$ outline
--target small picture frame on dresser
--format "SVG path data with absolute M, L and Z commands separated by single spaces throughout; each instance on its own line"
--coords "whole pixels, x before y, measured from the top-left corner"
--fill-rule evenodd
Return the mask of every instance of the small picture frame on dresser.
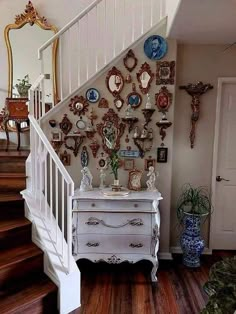
M 129 171 L 128 184 L 128 189 L 136 191 L 140 191 L 141 189 L 141 183 L 142 171 L 140 170 L 134 169 Z

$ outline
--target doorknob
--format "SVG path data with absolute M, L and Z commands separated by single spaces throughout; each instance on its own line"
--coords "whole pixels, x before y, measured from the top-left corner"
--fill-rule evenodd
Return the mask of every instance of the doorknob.
M 217 176 L 216 179 L 217 182 L 226 181 L 230 181 L 230 180 L 220 177 L 222 176 Z

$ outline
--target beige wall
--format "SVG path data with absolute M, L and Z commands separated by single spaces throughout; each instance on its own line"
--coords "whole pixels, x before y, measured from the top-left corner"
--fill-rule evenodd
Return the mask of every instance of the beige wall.
M 190 183 L 197 186 L 202 185 L 206 186 L 211 190 L 212 161 L 216 104 L 217 90 L 217 78 L 224 77 L 236 76 L 236 48 L 234 47 L 224 52 L 225 46 L 217 45 L 178 45 L 177 62 L 177 78 L 174 134 L 173 161 L 171 213 L 171 245 L 176 246 L 178 242 L 177 239 L 178 230 L 176 226 L 175 212 L 176 204 L 181 188 L 184 183 Z M 189 139 L 191 112 L 190 102 L 192 98 L 184 91 L 178 89 L 178 86 L 196 82 L 201 81 L 212 84 L 214 88 L 201 97 L 200 116 L 196 130 L 195 148 L 191 149 Z M 208 229 L 206 224 L 204 229 L 205 239 L 207 240 Z
M 168 254 L 169 248 L 169 234 L 171 188 L 172 158 L 173 130 L 173 126 L 167 130 L 167 135 L 165 143 L 169 150 L 168 163 L 164 164 L 156 164 L 156 170 L 160 173 L 157 182 L 157 186 L 164 198 L 160 205 L 161 211 L 162 226 L 161 231 L 161 251 Z M 84 96 L 87 88 L 94 87 L 98 89 L 102 97 L 105 97 L 109 102 L 109 106 L 117 112 L 120 118 L 124 117 L 127 104 L 125 103 L 119 113 L 116 109 L 113 103 L 114 98 L 109 92 L 105 83 L 107 72 L 115 65 L 122 73 L 124 77 L 129 73 L 124 66 L 123 57 L 118 61 L 110 65 L 107 69 L 106 73 L 101 75 L 92 86 L 87 86 L 85 90 L 81 90 L 78 94 Z M 147 58 L 144 53 L 143 49 L 144 39 L 138 45 L 133 48 L 134 53 L 138 59 L 138 65 L 131 74 L 133 82 L 136 84 L 136 89 L 142 96 L 142 103 L 140 107 L 135 110 L 135 114 L 139 119 L 138 125 L 141 129 L 144 123 L 144 118 L 141 109 L 145 108 L 145 104 L 147 100 L 146 96 L 141 93 L 139 89 L 136 74 L 145 61 L 151 66 L 152 73 L 156 73 L 156 62 Z M 144 169 L 144 160 L 149 156 L 156 159 L 157 153 L 157 149 L 160 145 L 161 141 L 158 127 L 154 124 L 162 118 L 156 107 L 156 110 L 152 117 L 152 122 L 148 125 L 153 129 L 154 137 L 153 147 L 150 152 L 147 152 L 144 159 L 140 158 L 134 160 L 136 168 L 143 170 L 142 187 L 146 188 L 147 173 Z M 72 164 L 67 168 L 73 179 L 76 187 L 79 187 L 81 178 L 81 164 L 80 159 L 81 147 L 78 156 L 74 157 L 72 151 L 67 150 L 71 155 Z M 86 138 L 83 145 L 86 145 L 89 153 L 90 160 L 88 165 L 94 177 L 93 183 L 94 187 L 99 185 L 99 173 L 96 167 L 96 161 L 93 157 L 89 148 L 90 140 Z M 73 124 L 72 132 L 77 130 L 75 124 L 79 117 L 74 115 L 69 109 L 68 104 L 61 108 L 60 113 L 55 113 L 53 117 L 59 123 L 62 119 L 65 112 L 70 120 Z M 176 42 L 173 40 L 168 41 L 168 54 L 162 59 L 170 61 L 176 60 Z M 125 132 L 121 139 L 121 149 L 125 149 L 129 146 L 136 150 L 138 149 L 134 144 L 132 139 L 133 131 L 129 134 L 130 143 L 125 143 L 126 134 L 128 134 L 127 126 Z M 94 104 L 89 104 L 89 108 L 93 107 L 98 117 L 94 124 L 100 123 L 105 112 L 107 112 L 107 109 L 98 108 L 98 103 Z M 173 103 L 169 110 L 167 117 L 173 123 L 175 85 L 168 85 L 169 91 L 173 93 Z M 160 90 L 161 86 L 157 86 L 154 77 L 150 91 L 150 97 L 154 107 L 155 94 Z M 128 180 L 128 172 L 123 169 L 119 169 L 119 178 L 123 186 L 127 186 Z M 121 93 L 121 96 L 125 101 L 127 96 L 132 90 L 132 84 L 126 84 Z M 56 130 L 49 127 L 48 121 L 53 116 L 49 116 L 44 123 L 44 127 L 47 132 L 48 138 L 51 139 L 51 131 Z M 108 169 L 106 183 L 111 184 L 114 180 Z M 162 35 L 164 34 L 164 26 L 163 29 L 154 30 L 153 33 Z M 101 137 L 97 133 L 96 138 L 101 146 L 102 144 Z M 65 147 L 64 144 L 60 151 L 64 151 Z M 100 147 L 98 154 L 104 150 Z M 145 38 L 153 34 L 150 32 Z

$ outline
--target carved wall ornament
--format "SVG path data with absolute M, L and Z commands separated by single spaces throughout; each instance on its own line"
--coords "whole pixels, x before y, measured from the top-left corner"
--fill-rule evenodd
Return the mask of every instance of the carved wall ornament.
M 132 78 L 130 74 L 128 74 L 127 76 L 126 74 L 125 81 L 127 84 L 128 84 L 132 82 Z
M 152 120 L 151 118 L 152 116 L 155 111 L 155 109 L 145 109 L 147 108 L 143 109 L 142 110 L 145 120 L 144 128 L 145 127 L 149 124 L 149 122 L 153 121 Z
M 99 108 L 109 108 L 109 104 L 107 100 L 105 98 L 101 98 L 98 105 Z
M 88 111 L 88 107 L 89 105 L 86 99 L 82 96 L 78 96 L 76 95 L 75 97 L 71 98 L 71 102 L 69 103 L 70 111 L 71 111 L 75 114 L 73 115 L 83 115 Z
M 132 72 L 136 66 L 138 61 L 138 59 L 136 58 L 134 53 L 132 49 L 130 49 L 126 55 L 123 60 L 125 68 L 130 72 Z
M 114 104 L 118 111 L 120 111 L 120 110 L 122 107 L 124 103 L 124 100 L 119 96 L 121 95 L 117 95 L 117 96 L 114 100 Z
M 128 132 L 130 133 L 133 129 L 135 123 L 138 122 L 139 119 L 136 117 L 126 117 L 122 118 L 122 121 L 126 123 L 128 126 Z
M 135 145 L 136 145 L 139 150 L 139 154 L 141 158 L 143 158 L 145 154 L 145 152 L 149 151 L 152 149 L 153 141 L 153 130 L 151 129 L 147 129 L 147 127 L 143 127 L 141 133 L 139 129 L 136 125 L 135 130 L 133 136 L 133 140 Z
M 102 138 L 103 146 L 104 151 L 108 153 L 110 155 L 113 150 L 118 151 L 120 147 L 120 139 L 124 132 L 125 128 L 125 124 L 121 123 L 120 124 L 120 119 L 113 109 L 109 109 L 104 115 L 102 119 L 104 122 L 97 124 L 97 130 L 99 134 Z
M 143 94 L 147 94 L 151 86 L 151 82 L 152 82 L 154 77 L 154 73 L 152 73 L 151 69 L 149 64 L 145 62 L 146 63 L 142 64 L 140 69 L 138 73 L 136 74 L 138 82 L 139 82 L 139 87 L 141 91 Z
M 114 97 L 118 96 L 121 92 L 124 86 L 124 79 L 120 71 L 115 67 L 113 67 L 108 73 L 106 77 L 106 85 L 109 91 Z
M 73 151 L 74 156 L 76 157 L 78 154 L 79 149 L 82 143 L 85 136 L 79 133 L 75 134 L 69 134 L 64 137 L 65 145 L 66 148 Z
M 60 159 L 62 162 L 64 166 L 70 166 L 71 162 L 71 156 L 65 149 L 64 153 L 60 154 Z
M 67 114 L 64 114 L 64 116 L 62 120 L 59 124 L 60 128 L 61 129 L 63 133 L 67 135 L 70 131 L 72 128 L 72 124 L 68 118 L 67 119 Z
M 35 21 L 38 20 L 46 27 L 50 27 L 52 26 L 48 23 L 46 18 L 39 15 L 37 11 L 34 7 L 31 1 L 29 1 L 24 12 L 15 16 L 15 24 L 21 24 L 25 22 L 30 24 L 31 26 L 34 25 Z
M 203 84 L 201 81 L 196 84 L 189 83 L 189 84 L 184 86 L 180 86 L 179 88 L 185 90 L 192 98 L 191 106 L 192 110 L 191 121 L 190 142 L 192 149 L 194 147 L 195 135 L 196 124 L 199 118 L 200 112 L 200 96 L 207 92 L 209 90 L 214 88 L 211 84 Z
M 157 61 L 157 66 L 156 81 L 156 85 L 168 85 L 168 84 L 172 85 L 174 84 L 175 74 L 175 61 Z
M 131 105 L 131 107 L 135 109 L 140 106 L 142 102 L 142 98 L 140 94 L 136 92 L 136 88 L 135 83 L 132 83 L 132 92 L 128 94 L 127 99 L 127 105 Z
M 96 158 L 97 153 L 100 147 L 100 145 L 98 144 L 96 139 L 94 139 L 89 146 L 92 152 L 94 158 Z
M 158 108 L 160 113 L 161 112 L 164 113 L 168 111 L 169 108 L 172 103 L 172 93 L 170 93 L 166 86 L 163 86 L 158 93 L 155 94 L 155 104 Z

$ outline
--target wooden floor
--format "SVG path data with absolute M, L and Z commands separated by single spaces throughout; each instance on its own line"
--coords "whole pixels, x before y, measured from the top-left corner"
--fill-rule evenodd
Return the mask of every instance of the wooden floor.
M 202 289 L 203 284 L 207 281 L 210 267 L 217 261 L 228 256 L 233 256 L 236 252 L 215 251 L 212 256 L 208 255 L 202 256 L 202 266 L 197 269 L 189 269 L 182 265 L 181 260 L 181 255 L 175 255 L 173 261 L 161 261 L 158 272 L 159 284 L 150 283 L 150 278 L 151 264 L 147 261 L 142 261 L 132 265 L 127 263 L 123 263 L 118 265 L 111 265 L 104 263 L 94 264 L 86 260 L 80 260 L 77 263 L 81 271 L 82 282 L 81 289 L 82 292 L 81 297 L 82 303 L 81 308 L 73 312 L 73 314 L 178 314 L 192 314 L 199 313 L 204 306 L 207 300 L 207 296 Z

